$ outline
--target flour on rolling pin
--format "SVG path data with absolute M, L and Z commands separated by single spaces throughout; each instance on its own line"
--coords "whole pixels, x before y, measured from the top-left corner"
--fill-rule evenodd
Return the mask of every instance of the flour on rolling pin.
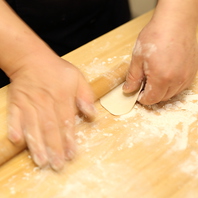
M 108 93 L 100 99 L 100 102 L 103 107 L 112 114 L 115 115 L 121 115 L 126 114 L 130 112 L 134 106 L 143 87 L 143 82 L 139 90 L 135 92 L 126 94 L 123 92 L 122 87 L 124 83 L 123 83 Z

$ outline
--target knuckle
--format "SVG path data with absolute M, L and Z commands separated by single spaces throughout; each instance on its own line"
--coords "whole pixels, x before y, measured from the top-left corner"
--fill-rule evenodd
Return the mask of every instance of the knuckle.
M 159 79 L 160 83 L 162 84 L 166 83 L 166 84 L 170 83 L 173 79 L 173 78 L 172 74 L 168 73 L 163 72 L 165 73 L 162 72 Z
M 189 76 L 188 72 L 182 72 L 184 73 L 179 72 L 175 72 L 169 71 L 171 72 L 160 72 L 159 75 L 160 73 L 158 80 L 159 78 L 160 83 L 163 84 L 165 83 L 171 85 L 179 84 L 183 84 L 185 82 L 189 79 Z
M 127 75 L 127 79 L 131 81 L 134 81 L 135 79 L 135 78 L 132 71 L 130 70 L 128 70 Z
M 136 74 L 131 70 L 130 69 L 127 73 L 127 79 L 126 77 L 127 81 L 136 82 L 140 83 L 141 82 L 143 77 L 138 75 L 134 75 Z
M 22 141 L 24 137 L 22 137 L 22 136 L 18 130 L 17 130 L 12 126 L 8 126 L 8 139 L 15 144 L 20 144 Z
M 157 97 L 155 93 L 151 91 L 148 92 L 144 94 L 143 95 L 140 101 L 141 104 L 146 105 L 152 105 L 160 102 L 161 101 L 159 97 Z
M 179 82 L 179 84 L 182 84 L 188 80 L 189 80 L 189 74 L 188 73 L 184 73 L 184 74 L 178 76 L 177 78 L 177 82 Z

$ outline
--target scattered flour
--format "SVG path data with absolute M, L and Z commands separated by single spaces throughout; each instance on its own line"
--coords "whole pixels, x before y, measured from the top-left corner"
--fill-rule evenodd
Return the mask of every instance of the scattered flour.
M 196 151 L 192 151 L 188 157 L 188 159 L 179 165 L 181 171 L 187 174 L 190 174 L 191 176 L 196 178 L 197 180 L 198 178 L 198 152 Z
M 73 165 L 78 165 L 78 163 L 71 164 L 71 170 L 77 170 L 71 174 L 67 174 L 67 167 L 61 178 L 58 174 L 55 174 L 50 171 L 42 171 L 37 167 L 29 166 L 30 162 L 27 160 L 21 160 L 19 164 L 21 172 L 16 175 L 11 174 L 6 183 L 1 188 L 10 192 L 10 197 L 14 197 L 20 195 L 24 195 L 28 198 L 39 197 L 49 197 L 49 192 L 51 192 L 52 186 L 56 186 L 51 198 L 76 197 L 81 193 L 80 198 L 105 197 L 109 197 L 116 192 L 115 198 L 119 198 L 123 196 L 127 198 L 136 197 L 142 193 L 142 189 L 149 192 L 152 187 L 150 179 L 150 172 L 147 176 L 145 172 L 137 172 L 132 160 L 124 158 L 123 152 L 133 153 L 133 148 L 140 143 L 142 143 L 149 147 L 153 139 L 160 139 L 165 137 L 166 141 L 165 144 L 170 146 L 171 152 L 175 153 L 184 151 L 188 148 L 190 128 L 194 125 L 198 128 L 197 124 L 198 112 L 198 95 L 191 90 L 187 90 L 167 102 L 146 107 L 139 104 L 136 104 L 134 109 L 128 114 L 117 117 L 107 114 L 104 117 L 103 122 L 97 120 L 93 123 L 85 124 L 80 116 L 76 116 L 76 124 L 77 128 L 76 137 L 80 152 L 80 157 L 87 162 L 87 166 L 79 168 L 79 167 L 73 169 Z M 198 172 L 197 168 L 198 160 L 198 151 L 192 150 L 189 156 L 178 165 L 180 171 L 188 176 L 192 177 L 198 181 Z M 27 183 L 28 188 L 21 189 L 19 183 Z M 108 130 L 102 128 L 105 121 Z M 108 124 L 110 119 L 114 120 L 114 124 Z M 194 144 L 198 144 L 198 140 L 194 140 Z M 1 197 L 4 197 L 2 192 L 0 192 Z M 105 111 L 102 107 L 99 111 Z M 160 179 L 157 175 L 154 179 Z M 31 161 L 29 155 L 26 157 Z M 86 191 L 89 186 L 90 191 Z M 120 183 L 122 179 L 122 188 Z M 95 150 L 94 154 L 91 150 Z M 98 192 L 97 196 L 94 192 Z
M 198 115 L 198 95 L 188 89 L 178 96 L 163 104 L 159 104 L 146 107 L 136 104 L 134 109 L 129 114 L 118 117 L 111 117 L 107 114 L 104 118 L 103 121 L 108 123 L 109 118 L 115 121 L 114 125 L 108 126 L 108 132 L 104 129 L 100 127 L 100 123 L 90 124 L 89 130 L 82 127 L 77 131 L 76 136 L 77 141 L 80 150 L 87 152 L 80 154 L 85 155 L 83 159 L 89 161 L 89 166 L 77 170 L 74 174 L 68 175 L 66 171 L 61 179 L 58 174 L 55 174 L 50 171 L 42 171 L 37 167 L 33 167 L 31 163 L 27 163 L 21 160 L 18 165 L 23 172 L 20 173 L 16 170 L 17 175 L 10 174 L 7 182 L 1 187 L 9 189 L 10 197 L 15 197 L 18 193 L 23 194 L 27 194 L 26 198 L 30 198 L 37 197 L 37 198 L 46 197 L 44 193 L 49 193 L 53 186 L 56 186 L 58 192 L 54 195 L 51 195 L 51 198 L 75 197 L 81 193 L 80 198 L 105 197 L 111 197 L 116 191 L 116 198 L 125 197 L 125 198 L 138 197 L 138 192 L 142 193 L 142 189 L 149 191 L 152 187 L 150 178 L 140 172 L 137 175 L 137 170 L 133 169 L 132 164 L 123 159 L 119 160 L 115 157 L 114 162 L 108 163 L 109 156 L 118 151 L 122 152 L 125 148 L 131 151 L 138 143 L 147 142 L 152 139 L 166 137 L 167 139 L 166 144 L 172 144 L 172 152 L 184 151 L 188 147 L 189 135 L 189 127 L 197 121 Z M 109 70 L 109 65 L 128 60 L 132 55 L 127 51 L 126 55 L 107 57 L 101 60 L 96 56 L 89 65 L 80 65 L 85 67 L 84 71 L 88 77 L 90 81 L 101 75 Z M 198 179 L 197 163 L 198 165 L 198 152 L 192 151 L 187 159 L 178 166 L 183 173 L 189 174 Z M 151 56 L 157 49 L 152 43 L 143 46 L 137 41 L 134 52 L 137 56 L 142 54 L 147 57 Z M 29 188 L 20 189 L 19 183 L 25 182 L 31 184 Z M 103 51 L 110 46 L 111 42 L 106 42 L 106 44 L 97 49 Z M 76 125 L 81 126 L 83 119 L 76 115 Z M 93 155 L 92 150 L 93 147 L 99 147 L 98 152 Z M 113 151 L 112 146 L 116 141 L 117 146 Z M 115 137 L 114 132 L 119 132 L 120 136 Z M 91 190 L 87 193 L 87 183 Z M 124 35 L 117 35 L 116 38 L 120 38 Z M 4 197 L 0 192 L 0 197 Z M 122 186 L 120 183 L 122 178 Z M 123 132 L 125 135 L 123 139 Z M 142 119 L 136 119 L 137 117 Z M 136 189 L 133 191 L 130 189 Z M 156 197 L 154 194 L 152 197 Z
M 131 54 L 123 54 L 125 55 L 115 56 L 109 57 L 101 59 L 97 57 L 95 57 L 89 65 L 85 65 L 85 64 L 80 65 L 81 71 L 86 75 L 88 80 L 91 81 L 95 79 L 103 74 L 105 74 L 109 72 L 112 67 L 115 67 L 115 65 L 118 65 L 122 63 L 123 62 L 129 62 L 131 57 Z
M 191 90 L 187 90 L 182 93 L 176 97 L 170 100 L 163 105 L 161 104 L 152 105 L 147 108 L 138 104 L 134 108 L 130 113 L 121 116 L 115 119 L 115 121 L 124 121 L 124 125 L 126 128 L 130 128 L 134 131 L 131 131 L 129 140 L 134 143 L 141 142 L 144 140 L 152 138 L 160 138 L 166 136 L 167 138 L 167 145 L 175 141 L 173 148 L 175 150 L 183 150 L 187 148 L 188 142 L 188 138 L 189 128 L 193 123 L 197 121 L 198 115 L 198 94 L 193 94 Z M 141 122 L 133 123 L 136 116 L 141 117 Z M 138 127 L 137 133 L 134 126 Z M 140 134 L 139 131 L 143 131 Z
M 141 174 L 137 176 L 137 181 L 130 178 L 131 173 L 136 172 L 132 168 L 126 165 L 124 167 L 125 171 L 119 172 L 123 168 L 123 164 L 119 162 L 117 163 L 111 163 L 107 164 L 100 161 L 96 159 L 94 164 L 88 169 L 83 169 L 78 171 L 71 177 L 69 177 L 67 183 L 63 184 L 62 188 L 59 193 L 55 194 L 57 195 L 51 198 L 64 198 L 65 196 L 70 197 L 79 197 L 79 193 L 81 191 L 80 198 L 91 198 L 95 197 L 99 198 L 106 197 L 110 197 L 119 198 L 123 197 L 127 198 L 136 197 L 137 192 L 141 192 L 141 188 L 147 189 L 151 188 L 148 178 Z M 120 182 L 115 182 L 121 180 L 123 181 L 122 185 Z M 90 189 L 87 192 L 87 186 Z M 137 189 L 133 192 L 131 189 Z M 83 182 L 82 180 L 83 177 Z

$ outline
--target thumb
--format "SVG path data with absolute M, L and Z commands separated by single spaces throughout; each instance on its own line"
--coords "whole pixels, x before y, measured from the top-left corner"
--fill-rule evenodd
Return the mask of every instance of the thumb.
M 133 55 L 133 56 L 130 67 L 129 68 L 126 78 L 126 80 L 123 86 L 123 91 L 126 93 L 130 93 L 136 91 L 141 85 L 141 83 L 144 77 L 142 57 L 141 56 L 137 56 Z

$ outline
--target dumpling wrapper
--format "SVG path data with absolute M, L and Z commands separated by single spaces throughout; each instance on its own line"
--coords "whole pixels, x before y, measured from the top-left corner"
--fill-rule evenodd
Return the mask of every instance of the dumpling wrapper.
M 121 115 L 126 114 L 130 112 L 134 106 L 143 87 L 143 82 L 142 84 L 140 88 L 140 89 L 135 92 L 127 94 L 123 92 L 122 87 L 124 83 L 122 83 L 122 84 L 118 86 L 104 96 L 100 99 L 100 104 L 108 111 L 112 114 L 115 115 Z

